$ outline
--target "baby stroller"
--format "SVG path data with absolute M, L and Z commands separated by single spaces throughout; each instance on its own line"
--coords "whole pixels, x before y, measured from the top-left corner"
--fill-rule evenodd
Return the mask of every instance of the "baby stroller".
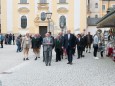
M 115 47 L 114 45 L 113 52 L 113 61 L 115 61 Z

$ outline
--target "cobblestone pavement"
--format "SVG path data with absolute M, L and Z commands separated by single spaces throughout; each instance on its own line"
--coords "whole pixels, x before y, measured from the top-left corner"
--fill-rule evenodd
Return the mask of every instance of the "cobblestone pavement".
M 85 58 L 77 59 L 76 60 L 77 56 L 74 56 L 73 63 L 73 65 L 68 65 L 67 63 L 67 59 L 64 59 L 60 62 L 55 63 L 55 53 L 53 53 L 53 55 L 52 66 L 45 66 L 45 63 L 42 62 L 42 57 L 36 61 L 34 60 L 32 51 L 30 51 L 30 60 L 25 62 L 23 62 L 8 70 L 5 72 L 8 72 L 8 74 L 0 74 L 0 79 L 2 83 L 2 86 L 115 86 L 115 64 L 110 58 L 106 57 L 102 59 L 96 60 L 93 58 L 92 53 L 87 53 L 85 56 Z M 22 60 L 21 53 L 18 54 L 17 53 L 15 58 L 19 57 L 21 58 L 17 58 L 21 61 Z M 9 57 L 12 57 L 12 54 L 9 53 Z M 14 49 L 14 53 L 15 55 L 15 48 L 11 48 Z M 5 53 L 4 51 L 4 55 L 6 55 Z M 12 52 L 13 54 L 13 51 L 11 51 Z M 1 54 L 0 56 L 1 58 Z M 42 56 L 42 53 L 41 54 Z

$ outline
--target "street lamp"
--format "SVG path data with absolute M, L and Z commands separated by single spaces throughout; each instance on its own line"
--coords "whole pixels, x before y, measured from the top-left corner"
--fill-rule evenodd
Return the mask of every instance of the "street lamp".
M 51 12 L 47 12 L 46 15 L 48 21 L 49 33 L 50 31 L 50 21 L 52 14 Z

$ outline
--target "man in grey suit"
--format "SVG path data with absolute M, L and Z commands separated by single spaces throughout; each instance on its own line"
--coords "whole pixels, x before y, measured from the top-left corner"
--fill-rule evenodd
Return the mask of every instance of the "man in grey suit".
M 47 67 L 48 65 L 51 66 L 52 55 L 52 51 L 53 39 L 51 38 L 49 33 L 47 33 L 45 38 L 43 40 L 43 47 L 44 45 L 43 50 L 45 59 L 45 63 Z

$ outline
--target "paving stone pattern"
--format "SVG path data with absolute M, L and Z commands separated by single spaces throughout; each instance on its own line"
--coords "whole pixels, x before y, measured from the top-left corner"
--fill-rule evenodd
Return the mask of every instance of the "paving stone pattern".
M 85 53 L 85 58 L 77 59 L 77 53 L 74 57 L 73 61 L 73 65 L 68 65 L 67 63 L 67 59 L 64 59 L 60 62 L 55 62 L 55 52 L 53 52 L 53 56 L 52 65 L 50 66 L 45 66 L 45 63 L 43 63 L 42 54 L 42 49 L 41 52 L 41 58 L 36 61 L 34 59 L 34 54 L 33 54 L 31 49 L 30 53 L 30 60 L 28 61 L 23 62 L 22 59 L 23 58 L 21 54 L 23 53 L 16 53 L 15 50 L 14 46 L 10 46 L 12 47 L 12 51 L 10 52 L 14 53 L 14 55 L 7 52 L 9 55 L 10 59 L 12 56 L 12 60 L 18 62 L 15 58 L 17 57 L 13 57 L 15 54 L 15 52 L 20 64 L 18 64 L 7 70 L 6 72 L 11 72 L 13 73 L 5 74 L 0 74 L 0 79 L 2 83 L 2 86 L 115 86 L 115 63 L 110 58 L 106 57 L 102 59 L 96 60 L 93 58 L 92 53 Z M 5 52 L 2 52 L 2 54 L 6 55 Z M 9 47 L 8 45 L 6 48 Z M 1 48 L 0 51 L 1 53 Z M 9 48 L 8 50 L 10 50 Z M 99 54 L 98 56 L 100 56 Z M 1 59 L 1 55 L 0 57 Z

